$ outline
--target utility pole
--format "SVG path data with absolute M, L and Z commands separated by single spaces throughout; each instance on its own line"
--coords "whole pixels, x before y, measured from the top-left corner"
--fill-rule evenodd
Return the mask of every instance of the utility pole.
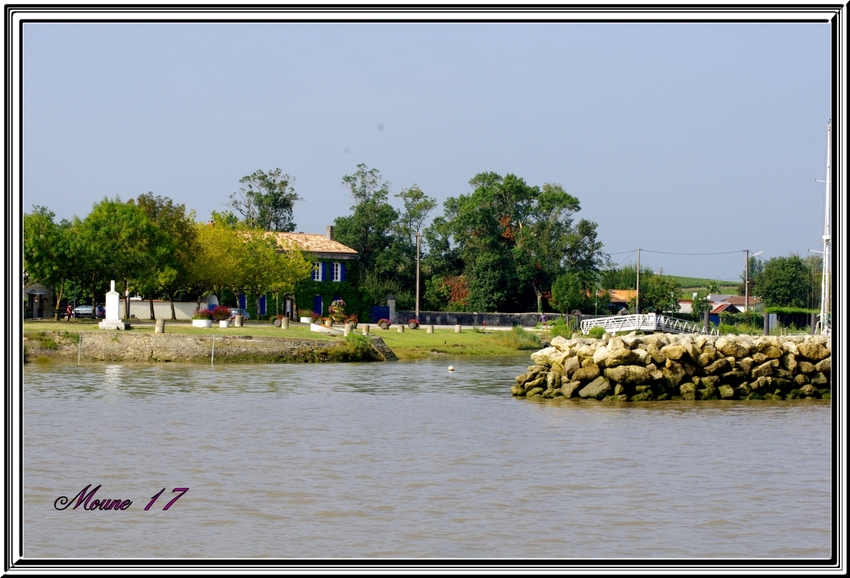
M 636 268 L 637 272 L 636 289 L 635 315 L 640 313 L 639 299 L 640 291 L 639 286 L 640 288 L 640 246 L 637 249 L 637 263 Z
M 749 311 L 748 287 L 749 281 L 748 282 L 749 262 L 749 250 L 745 249 L 746 258 L 745 261 L 745 312 L 748 313 Z
M 417 230 L 416 257 L 416 304 L 415 319 L 419 322 L 419 314 L 420 292 L 420 255 L 421 235 L 421 231 Z

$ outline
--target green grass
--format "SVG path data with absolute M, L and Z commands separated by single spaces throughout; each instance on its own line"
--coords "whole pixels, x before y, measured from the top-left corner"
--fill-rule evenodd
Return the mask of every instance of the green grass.
M 380 337 L 400 359 L 418 359 L 438 355 L 515 355 L 521 351 L 540 348 L 540 338 L 535 333 L 518 328 L 522 333 L 518 331 L 486 330 L 479 328 L 475 330 L 464 329 L 462 333 L 455 333 L 453 328 L 436 328 L 434 334 L 428 334 L 424 328 L 412 330 L 405 327 L 404 333 L 398 333 L 396 324 L 387 330 L 382 330 L 370 323 L 370 332 L 372 336 Z M 188 321 L 165 321 L 165 333 L 196 335 L 216 335 L 290 338 L 340 341 L 341 346 L 336 354 L 340 360 L 355 354 L 358 347 L 358 340 L 344 341 L 344 337 L 326 335 L 310 331 L 307 325 L 293 324 L 287 329 L 275 327 L 269 322 L 250 322 L 241 328 L 227 327 L 196 328 Z M 24 322 L 24 330 L 28 337 L 35 334 L 50 331 L 74 333 L 100 331 L 96 321 L 83 321 L 75 320 L 70 322 L 32 321 Z M 128 331 L 135 333 L 154 333 L 153 322 L 145 320 L 146 326 L 137 325 Z M 363 323 L 354 332 L 361 335 Z

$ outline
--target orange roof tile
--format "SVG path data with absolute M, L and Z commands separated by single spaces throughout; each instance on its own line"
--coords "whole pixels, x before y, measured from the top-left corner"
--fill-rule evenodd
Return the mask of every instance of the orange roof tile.
M 354 258 L 358 255 L 357 251 L 338 242 L 328 239 L 325 235 L 319 234 L 291 233 L 285 232 L 271 232 L 267 234 L 276 236 L 280 245 L 284 246 L 290 243 L 294 244 L 297 248 L 308 253 L 329 255 L 333 255 L 342 258 Z

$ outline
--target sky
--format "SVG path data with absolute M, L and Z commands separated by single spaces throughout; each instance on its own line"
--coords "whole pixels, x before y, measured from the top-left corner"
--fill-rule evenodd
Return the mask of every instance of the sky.
M 294 178 L 296 231 L 321 234 L 336 217 L 348 215 L 354 200 L 341 181 L 363 163 L 389 181 L 392 204 L 402 207 L 395 194 L 415 184 L 440 204 L 430 217 L 441 215 L 444 200 L 471 192 L 470 179 L 480 172 L 513 173 L 532 185 L 559 183 L 582 204 L 576 216 L 598 223 L 598 237 L 615 265 L 634 264 L 639 246 L 641 265 L 667 274 L 740 281 L 747 249 L 765 259 L 822 248 L 825 185 L 827 134 L 832 98 L 829 25 L 825 23 L 580 23 L 576 22 L 210 23 L 29 23 L 23 27 L 23 212 L 38 204 L 54 211 L 57 219 L 84 218 L 104 197 L 126 200 L 151 191 L 194 210 L 199 221 L 223 209 L 244 175 L 279 168 Z

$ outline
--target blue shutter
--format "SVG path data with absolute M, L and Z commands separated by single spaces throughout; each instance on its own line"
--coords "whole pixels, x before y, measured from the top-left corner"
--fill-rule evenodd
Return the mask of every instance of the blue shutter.
M 238 306 L 243 309 L 247 309 L 246 302 L 246 295 L 242 294 L 241 293 L 238 297 L 238 301 L 239 305 Z
M 322 277 L 321 275 L 322 281 L 326 281 L 329 280 L 329 270 L 328 263 L 326 262 L 322 262 Z
M 340 264 L 340 281 L 344 282 L 346 278 L 345 264 L 342 261 Z
M 259 310 L 259 315 L 265 315 L 266 313 L 266 296 L 264 295 L 260 297 L 259 305 L 260 311 Z

